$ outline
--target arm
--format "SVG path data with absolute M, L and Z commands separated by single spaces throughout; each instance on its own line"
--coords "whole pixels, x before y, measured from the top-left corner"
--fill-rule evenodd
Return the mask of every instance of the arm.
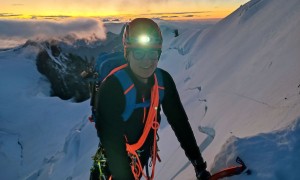
M 171 76 L 166 72 L 165 72 L 163 76 L 164 77 L 165 95 L 164 99 L 162 103 L 163 110 L 166 116 L 168 121 L 172 128 L 182 148 L 184 149 L 185 153 L 189 160 L 199 159 L 202 158 L 193 133 L 192 129 L 188 120 L 188 118 L 182 104 L 174 82 Z
M 128 177 L 128 179 L 133 179 L 132 174 L 129 163 L 130 163 L 126 151 L 123 124 L 124 123 L 121 116 L 125 105 L 125 99 L 122 90 L 121 86 L 118 81 L 114 76 L 110 76 L 100 87 L 99 99 L 97 108 L 96 121 L 96 125 L 99 137 L 104 148 L 106 156 L 107 156 L 109 169 L 114 179 L 123 179 L 124 177 Z
M 188 123 L 188 118 L 185 111 L 183 107 L 175 84 L 171 76 L 165 71 L 164 75 L 165 97 L 162 103 L 163 110 L 166 116 L 168 121 L 172 128 L 181 146 L 184 150 L 186 155 L 193 165 L 195 169 L 197 179 L 202 180 L 209 180 L 210 174 L 206 169 L 206 162 L 204 162 L 199 149 L 191 127 L 189 121 Z

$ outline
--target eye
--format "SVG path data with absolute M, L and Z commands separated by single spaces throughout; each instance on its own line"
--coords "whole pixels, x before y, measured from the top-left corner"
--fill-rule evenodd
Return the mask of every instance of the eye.
M 159 56 L 159 52 L 157 51 L 148 51 L 147 55 L 149 59 L 154 60 L 158 60 Z
M 145 54 L 145 51 L 141 50 L 134 50 L 133 53 L 134 58 L 139 60 L 144 58 Z

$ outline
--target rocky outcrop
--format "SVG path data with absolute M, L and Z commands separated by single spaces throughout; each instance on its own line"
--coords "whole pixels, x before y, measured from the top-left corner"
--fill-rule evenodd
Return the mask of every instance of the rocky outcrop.
M 70 54 L 67 55 L 61 52 L 61 51 L 57 45 L 49 45 L 49 47 L 38 54 L 36 64 L 39 72 L 46 76 L 50 82 L 51 86 L 52 92 L 51 91 L 52 96 L 57 96 L 62 99 L 67 100 L 73 98 L 75 102 L 80 102 L 85 100 L 89 98 L 88 82 L 84 81 L 81 77 L 80 74 L 87 66 L 88 61 L 83 59 L 78 56 Z
M 79 40 L 81 41 L 80 46 L 76 45 L 72 45 L 62 42 L 52 40 L 40 43 L 41 50 L 38 55 L 36 62 L 37 68 L 39 72 L 47 77 L 51 84 L 51 96 L 57 96 L 64 100 L 72 99 L 76 102 L 81 102 L 87 100 L 89 97 L 89 83 L 81 77 L 80 73 L 93 65 L 98 55 L 103 52 L 109 52 L 118 51 L 122 50 L 122 33 L 118 35 L 112 33 L 108 33 L 106 40 L 99 40 L 99 42 L 92 45 L 88 43 L 81 43 L 85 41 Z

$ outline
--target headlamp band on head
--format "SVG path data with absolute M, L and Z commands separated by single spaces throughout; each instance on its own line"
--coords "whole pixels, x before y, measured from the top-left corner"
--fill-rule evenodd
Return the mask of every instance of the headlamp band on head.
M 149 44 L 150 45 L 161 44 L 162 42 L 162 40 L 158 38 L 156 38 L 146 35 L 141 35 L 138 37 L 134 38 L 130 37 L 126 39 L 127 43 L 130 44 L 136 44 L 145 45 Z
M 128 48 L 134 48 L 153 49 L 161 49 L 162 47 L 162 37 L 161 32 L 158 26 L 153 20 L 145 18 L 137 18 L 131 22 L 126 24 L 123 36 L 123 45 L 125 49 L 124 50 Z
M 161 49 L 162 47 L 162 40 L 157 38 L 154 38 L 150 36 L 144 35 L 142 35 L 136 38 L 130 38 L 130 37 L 125 39 L 124 47 L 127 48 L 148 48 Z

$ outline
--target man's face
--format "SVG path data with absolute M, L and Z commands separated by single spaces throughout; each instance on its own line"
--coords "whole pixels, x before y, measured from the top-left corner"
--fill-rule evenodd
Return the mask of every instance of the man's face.
M 149 78 L 154 72 L 157 67 L 158 61 L 160 54 L 161 53 L 157 50 L 153 50 L 137 49 L 131 49 L 133 50 L 129 50 L 129 53 L 127 57 L 130 65 L 130 67 L 133 72 L 136 76 L 140 78 L 145 79 Z

